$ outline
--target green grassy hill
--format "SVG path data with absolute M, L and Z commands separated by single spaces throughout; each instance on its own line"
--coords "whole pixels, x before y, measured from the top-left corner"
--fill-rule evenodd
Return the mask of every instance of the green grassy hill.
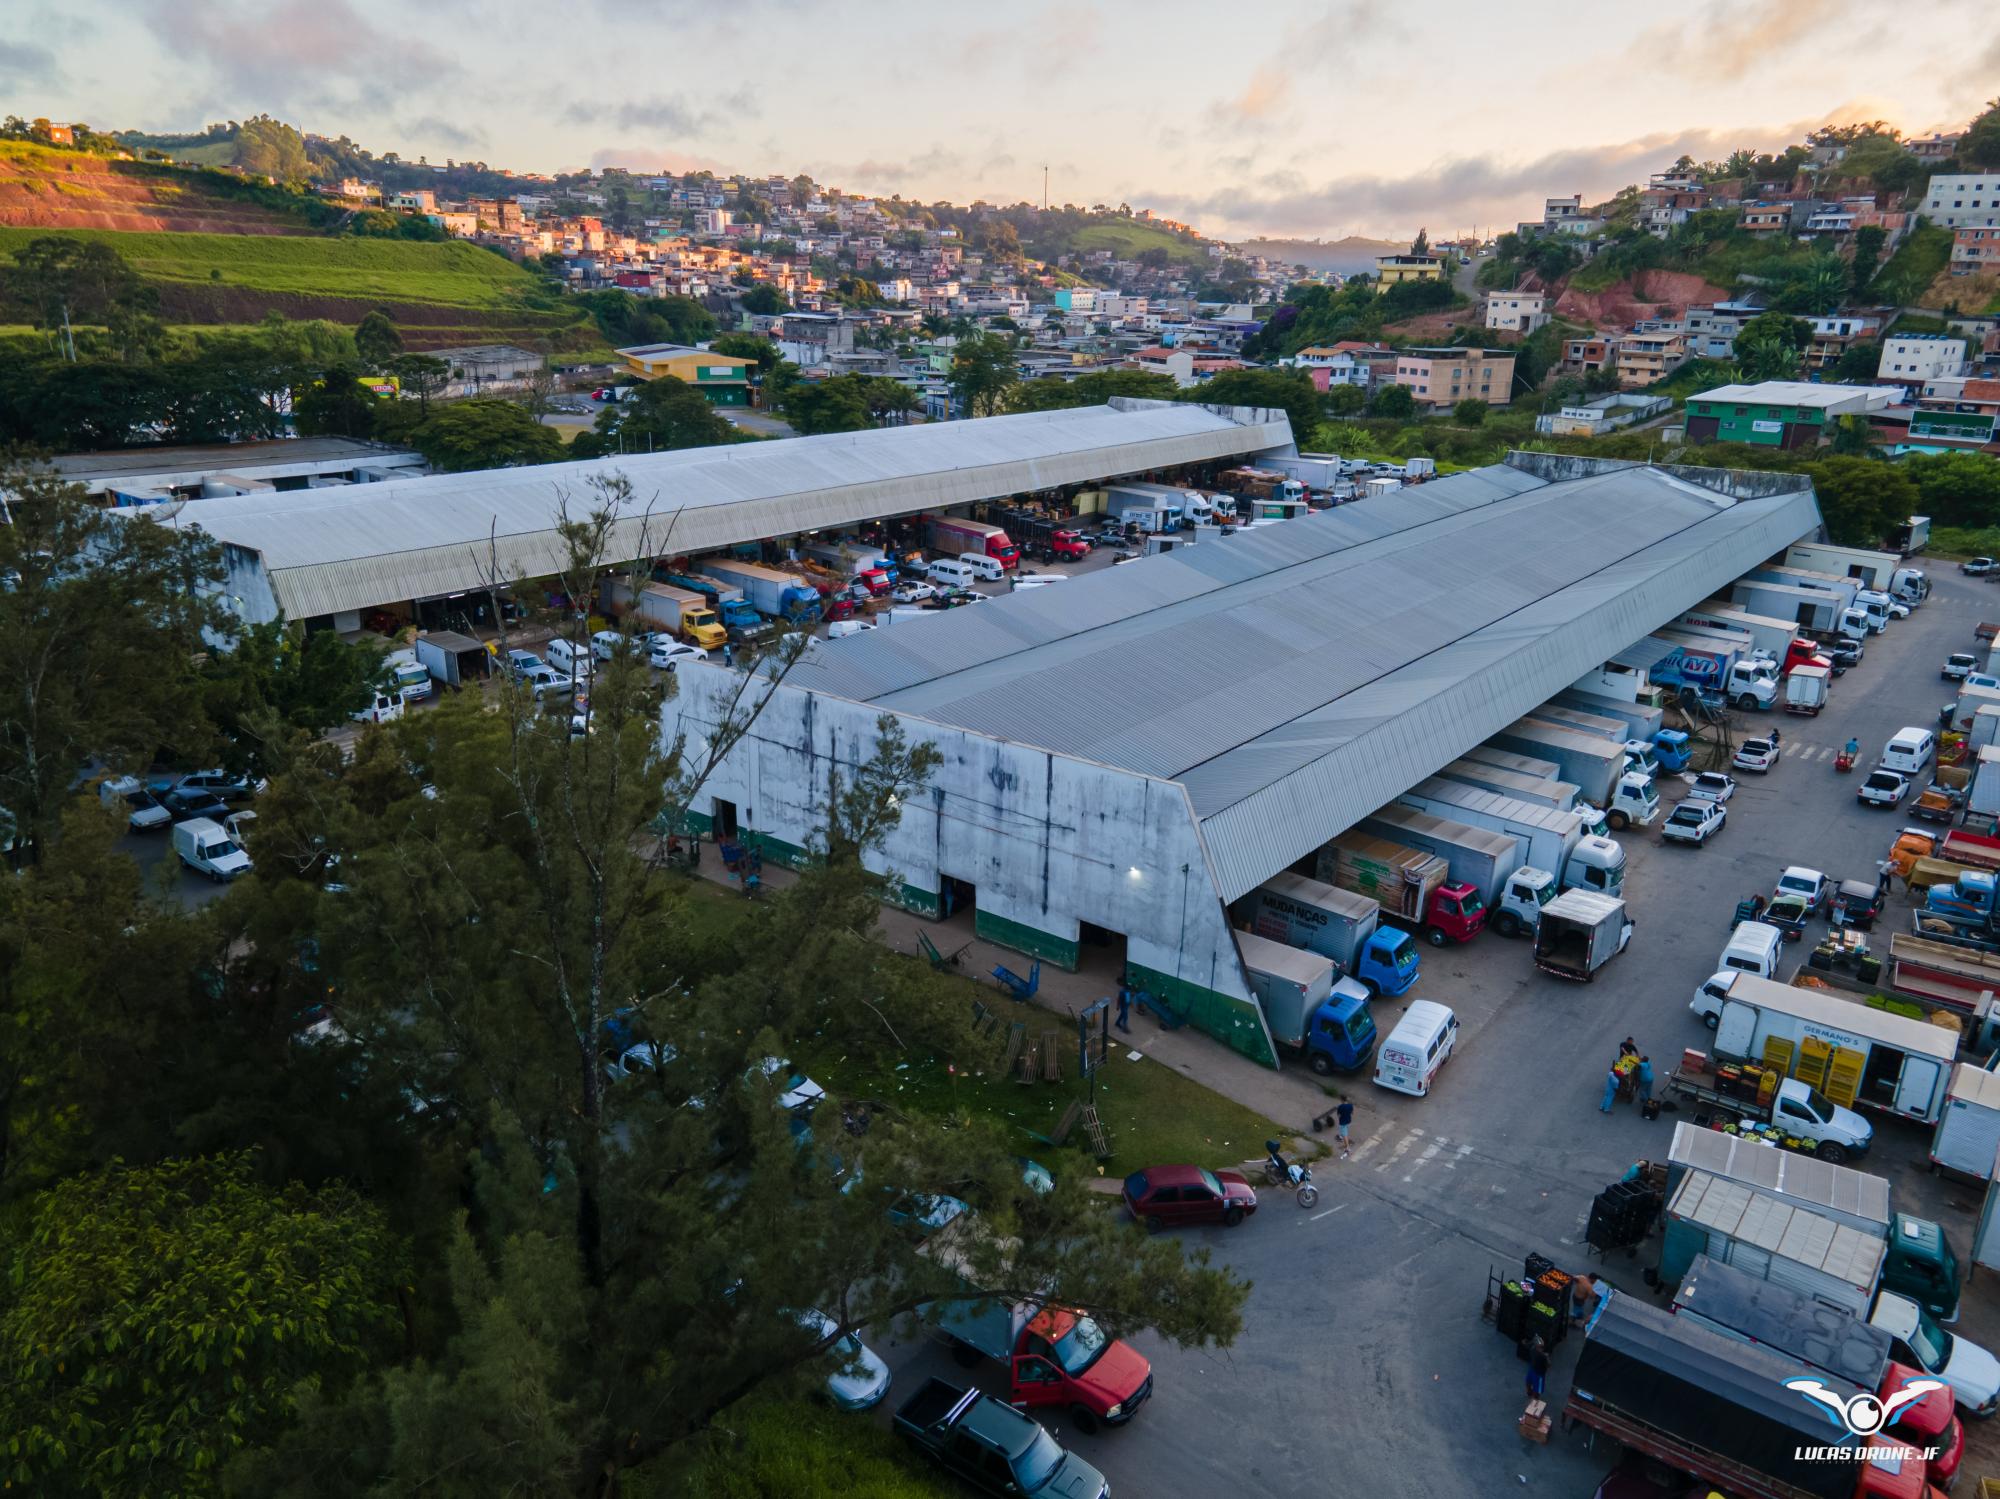
M 173 324 L 253 324 L 273 309 L 295 319 L 320 318 L 352 325 L 378 306 L 389 311 L 412 350 L 480 342 L 512 342 L 566 349 L 598 341 L 580 312 L 550 306 L 538 276 L 496 254 L 467 244 L 353 238 L 0 227 L 0 256 L 35 238 L 56 233 L 108 243 L 160 292 L 162 317 Z
M 1069 248 L 1079 254 L 1100 250 L 1112 250 L 1119 258 L 1130 259 L 1150 249 L 1163 249 L 1176 262 L 1193 265 L 1204 265 L 1208 260 L 1202 247 L 1166 230 L 1131 219 L 1115 219 L 1090 223 L 1079 228 L 1069 237 Z

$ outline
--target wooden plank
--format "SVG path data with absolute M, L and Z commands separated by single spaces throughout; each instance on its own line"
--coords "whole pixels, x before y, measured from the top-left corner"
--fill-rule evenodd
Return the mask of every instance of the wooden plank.
M 1003 1073 L 1012 1069 L 1023 1048 L 1026 1038 L 1026 1025 L 1021 1022 L 1016 1022 L 1010 1027 L 1006 1051 L 1000 1064 L 1000 1069 Z
M 1058 1146 L 1063 1145 L 1083 1115 L 1085 1108 L 1080 1101 L 1072 1100 L 1063 1113 L 1049 1137 L 1051 1144 Z

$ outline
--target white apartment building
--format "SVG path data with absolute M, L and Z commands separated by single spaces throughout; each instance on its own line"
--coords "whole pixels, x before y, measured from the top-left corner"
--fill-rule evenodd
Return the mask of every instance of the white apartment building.
M 1954 229 L 1967 226 L 2000 226 L 2000 173 L 1934 175 L 1927 185 L 1922 213 L 1931 223 Z
M 1545 295 L 1539 292 L 1491 292 L 1486 299 L 1485 327 L 1490 330 L 1503 330 L 1530 333 L 1549 321 Z
M 1966 363 L 1967 344 L 1965 338 L 1939 334 L 1890 336 L 1884 339 L 1878 369 L 1878 381 L 1916 387 L 1929 381 L 1962 373 Z

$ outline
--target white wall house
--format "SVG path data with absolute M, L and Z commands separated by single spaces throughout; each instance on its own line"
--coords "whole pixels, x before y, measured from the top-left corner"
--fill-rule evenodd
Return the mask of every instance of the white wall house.
M 1890 336 L 1883 340 L 1877 379 L 1910 386 L 1920 386 L 1929 380 L 1961 373 L 1965 367 L 1967 345 L 1963 338 L 1937 334 Z
M 1926 189 L 1922 213 L 1931 223 L 1954 229 L 1971 225 L 2000 226 L 2000 172 L 1990 173 L 1941 175 L 1932 177 Z
M 1490 293 L 1486 300 L 1485 327 L 1490 330 L 1532 332 L 1550 320 L 1545 310 L 1546 297 L 1540 293 L 1511 291 Z

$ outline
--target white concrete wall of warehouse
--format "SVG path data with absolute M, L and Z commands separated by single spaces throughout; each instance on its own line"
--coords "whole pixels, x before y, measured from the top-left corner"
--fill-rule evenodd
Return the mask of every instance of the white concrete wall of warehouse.
M 906 715 L 893 714 L 911 743 L 933 743 L 943 759 L 924 792 L 904 803 L 900 822 L 881 847 L 864 856 L 868 868 L 893 879 L 892 899 L 911 911 L 936 916 L 946 876 L 976 887 L 976 932 L 984 938 L 1072 969 L 1079 963 L 1082 919 L 1124 937 L 1131 980 L 1246 1055 L 1273 1066 L 1277 1055 L 1260 1007 L 1245 986 L 1240 959 L 1186 793 L 1178 783 L 1120 770 Z M 829 774 L 848 778 L 875 753 L 883 711 L 870 705 L 786 688 L 774 692 L 750 732 L 702 786 L 690 819 L 699 831 L 710 831 L 718 800 L 735 806 L 740 835 L 774 862 L 797 864 L 826 827 Z M 684 735 L 691 764 L 701 764 L 715 726 L 736 695 L 736 674 L 724 668 L 689 664 L 679 672 L 678 695 L 666 705 L 665 735 Z

